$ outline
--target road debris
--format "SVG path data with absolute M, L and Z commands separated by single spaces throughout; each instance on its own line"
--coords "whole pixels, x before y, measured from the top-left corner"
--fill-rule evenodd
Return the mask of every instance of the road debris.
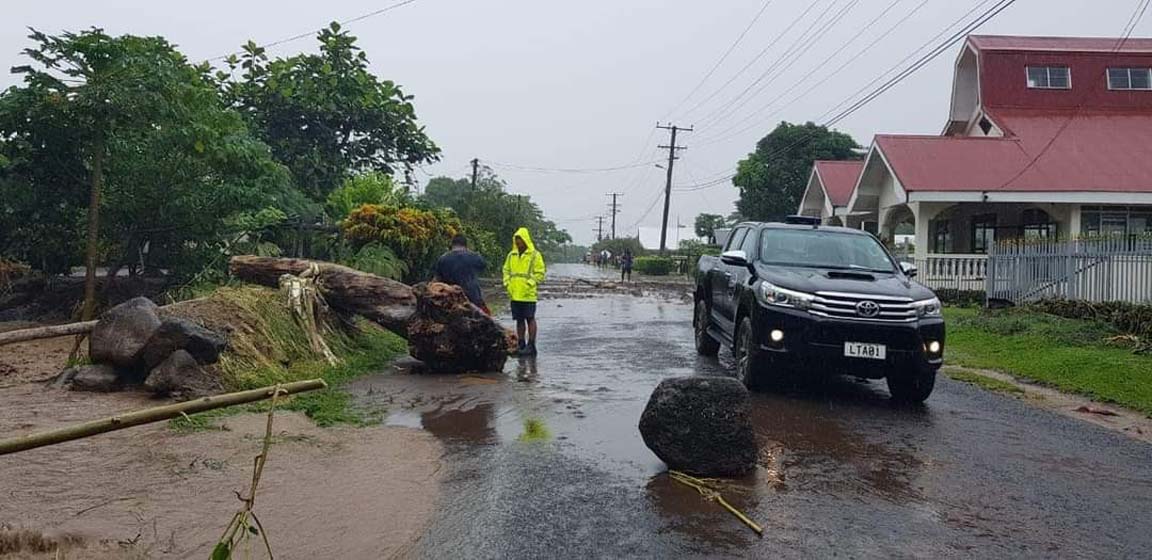
M 1118 413 L 1110 410 L 1091 407 L 1086 405 L 1083 405 L 1075 409 L 1076 412 L 1106 416 L 1119 416 Z
M 670 470 L 668 474 L 672 480 L 696 489 L 706 501 L 715 501 L 725 509 L 754 531 L 758 536 L 763 537 L 763 528 L 749 517 L 726 501 L 713 481 L 696 478 L 676 470 Z

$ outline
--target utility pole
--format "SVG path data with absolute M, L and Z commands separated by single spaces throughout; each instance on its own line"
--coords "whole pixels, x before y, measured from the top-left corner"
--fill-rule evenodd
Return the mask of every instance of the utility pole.
M 668 149 L 668 159 L 666 171 L 666 181 L 664 205 L 661 233 L 660 248 L 660 253 L 664 255 L 667 251 L 666 243 L 669 212 L 674 162 L 678 158 L 676 155 L 678 150 L 686 149 L 686 147 L 676 145 L 677 131 L 683 131 L 690 132 L 694 129 L 691 127 L 685 128 L 674 125 L 669 126 L 657 125 L 658 129 L 670 130 L 671 135 L 669 145 L 657 146 L 662 149 Z
M 620 212 L 617 198 L 624 195 L 621 193 L 610 193 L 606 196 L 612 197 L 611 208 L 611 239 L 616 239 L 616 217 Z
M 597 241 L 601 241 L 604 239 L 603 234 L 604 216 L 596 216 L 597 224 Z
M 477 188 L 477 181 L 479 161 L 477 157 L 471 160 L 472 171 L 471 174 L 471 188 L 474 192 Z

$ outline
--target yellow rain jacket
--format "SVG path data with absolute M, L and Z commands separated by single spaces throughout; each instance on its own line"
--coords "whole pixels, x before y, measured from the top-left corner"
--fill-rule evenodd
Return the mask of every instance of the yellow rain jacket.
M 514 239 L 512 248 L 507 257 L 503 266 L 503 283 L 512 301 L 527 302 L 537 302 L 537 286 L 544 280 L 546 271 L 543 257 L 536 249 L 526 228 L 521 227 L 517 230 L 514 237 L 520 237 L 525 243 L 527 247 L 523 253 L 518 252 Z

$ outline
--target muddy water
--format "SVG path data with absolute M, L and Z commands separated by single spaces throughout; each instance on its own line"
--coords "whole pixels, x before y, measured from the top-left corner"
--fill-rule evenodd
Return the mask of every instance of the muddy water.
M 1139 526 L 1152 509 L 1152 447 L 979 389 L 942 379 L 927 406 L 911 408 L 891 406 L 882 383 L 841 379 L 807 384 L 785 394 L 755 395 L 755 426 L 762 442 L 762 464 L 755 475 L 729 483 L 724 495 L 768 529 L 762 540 L 691 490 L 668 481 L 662 464 L 644 447 L 635 425 L 651 389 L 665 376 L 730 374 L 730 363 L 696 357 L 691 345 L 691 306 L 676 299 L 619 295 L 565 297 L 540 302 L 540 357 L 511 361 L 503 372 L 462 377 L 389 374 L 363 380 L 353 388 L 363 404 L 390 406 L 389 424 L 424 429 L 446 445 L 448 470 L 435 521 L 410 553 L 425 558 L 652 557 L 713 557 L 720 554 L 753 557 L 1117 557 L 1144 555 L 1152 544 L 1152 534 Z M 598 277 L 600 271 L 554 266 L 554 275 Z
M 233 492 L 247 493 L 254 456 L 259 454 L 266 416 L 246 415 L 223 420 L 223 430 L 185 435 L 175 434 L 162 423 L 0 457 L 0 545 L 5 536 L 4 529 L 24 529 L 80 544 L 69 548 L 66 558 L 206 558 L 240 504 Z M 441 445 L 427 433 L 399 428 L 321 429 L 297 413 L 278 413 L 273 427 L 277 435 L 260 487 L 256 510 L 270 537 L 277 558 L 375 558 L 406 555 L 428 523 L 439 486 Z M 34 383 L 0 391 L 0 434 L 25 433 L 157 404 L 145 397 L 128 394 L 97 395 L 45 390 Z

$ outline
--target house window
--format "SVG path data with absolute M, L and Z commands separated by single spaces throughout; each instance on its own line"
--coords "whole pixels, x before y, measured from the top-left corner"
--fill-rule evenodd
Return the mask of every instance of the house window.
M 947 253 L 951 252 L 952 246 L 952 238 L 950 221 L 946 219 L 934 220 L 931 225 L 932 234 L 931 237 L 931 247 L 930 251 L 933 253 Z
M 987 253 L 996 240 L 996 220 L 997 216 L 994 214 L 987 214 L 973 217 L 972 240 L 971 245 L 973 253 Z
M 1098 206 L 1083 206 L 1081 216 L 1081 235 L 1089 236 L 1147 235 L 1152 233 L 1152 207 Z
M 1070 69 L 1065 66 L 1027 66 L 1027 87 L 1035 89 L 1070 89 Z
M 1053 222 L 1047 213 L 1039 209 L 1028 209 L 1023 211 L 1022 216 L 1022 230 L 1024 239 L 1053 239 L 1057 237 L 1057 224 Z
M 1152 68 L 1108 68 L 1108 87 L 1112 90 L 1152 90 Z

